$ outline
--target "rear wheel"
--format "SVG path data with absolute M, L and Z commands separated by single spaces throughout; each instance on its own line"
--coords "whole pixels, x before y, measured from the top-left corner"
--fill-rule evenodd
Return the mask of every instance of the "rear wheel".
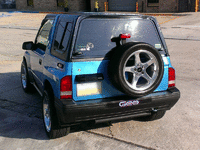
M 53 95 L 51 91 L 50 90 L 46 90 L 44 91 L 43 102 L 43 119 L 45 130 L 47 134 L 50 139 L 58 138 L 66 135 L 70 132 L 70 127 L 66 128 L 60 128 L 58 124 L 58 121 L 55 108 L 53 104 Z

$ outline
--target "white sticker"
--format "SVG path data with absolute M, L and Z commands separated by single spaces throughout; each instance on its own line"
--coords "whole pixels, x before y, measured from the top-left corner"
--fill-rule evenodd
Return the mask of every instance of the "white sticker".
M 155 44 L 155 48 L 157 49 L 161 49 L 161 44 Z
M 91 49 L 95 47 L 94 46 L 93 43 L 88 42 L 86 46 L 86 47 L 90 49 L 91 47 Z
M 89 42 L 88 42 L 86 46 L 81 46 L 83 45 L 79 46 L 81 48 L 78 50 L 83 51 L 90 51 L 90 49 L 94 48 L 94 44 Z
M 165 64 L 168 65 L 169 63 L 167 58 L 166 57 L 162 57 Z

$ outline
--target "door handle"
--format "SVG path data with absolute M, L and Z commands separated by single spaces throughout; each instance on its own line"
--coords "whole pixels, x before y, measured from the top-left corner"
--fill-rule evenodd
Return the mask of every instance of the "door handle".
M 40 58 L 39 60 L 39 64 L 41 65 L 42 64 L 42 60 Z

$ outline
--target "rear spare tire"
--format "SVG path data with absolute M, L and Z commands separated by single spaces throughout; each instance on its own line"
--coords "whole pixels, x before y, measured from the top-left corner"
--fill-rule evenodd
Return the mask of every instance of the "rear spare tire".
M 108 70 L 111 81 L 116 88 L 126 94 L 135 97 L 140 97 L 148 94 L 153 92 L 159 85 L 161 81 L 163 76 L 164 68 L 163 61 L 159 51 L 150 45 L 145 43 L 127 43 L 117 48 L 112 57 L 110 61 Z

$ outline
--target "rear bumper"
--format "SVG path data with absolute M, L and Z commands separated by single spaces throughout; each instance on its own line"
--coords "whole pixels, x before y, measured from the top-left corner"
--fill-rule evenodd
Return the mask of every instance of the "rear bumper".
M 59 122 L 61 126 L 66 126 L 71 124 L 75 124 L 80 122 L 85 121 L 93 120 L 101 122 L 105 121 L 121 119 L 126 118 L 130 118 L 137 117 L 143 115 L 147 115 L 151 113 L 152 109 L 161 110 L 168 110 L 172 108 L 178 100 L 180 97 L 180 91 L 176 88 L 171 88 L 166 91 L 153 93 L 143 97 L 137 98 L 130 97 L 126 96 L 117 97 L 113 98 L 101 99 L 82 101 L 76 102 L 72 100 L 62 100 L 55 98 L 55 105 Z

